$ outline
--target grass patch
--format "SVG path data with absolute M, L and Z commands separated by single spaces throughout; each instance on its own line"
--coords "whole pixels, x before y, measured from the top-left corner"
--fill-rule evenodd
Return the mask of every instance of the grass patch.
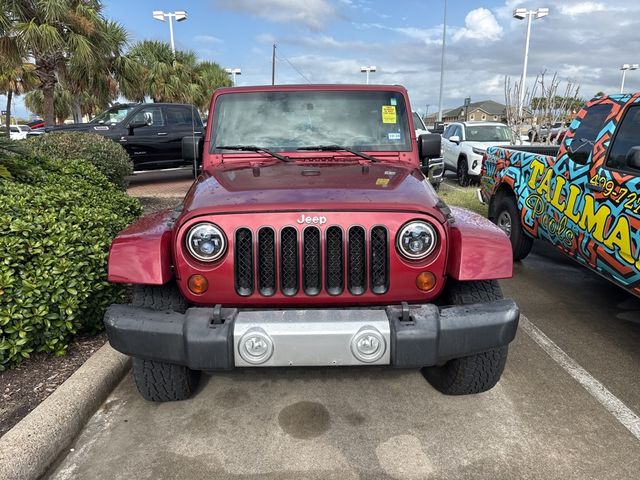
M 480 203 L 476 195 L 477 186 L 467 187 L 452 186 L 442 182 L 438 194 L 448 205 L 466 208 L 479 214 L 486 218 L 488 213 L 488 206 Z

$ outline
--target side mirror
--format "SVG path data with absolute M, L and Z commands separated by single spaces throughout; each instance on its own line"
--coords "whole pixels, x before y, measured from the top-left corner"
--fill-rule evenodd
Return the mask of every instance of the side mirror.
M 419 154 L 422 163 L 428 165 L 428 161 L 426 162 L 424 161 L 433 158 L 439 158 L 441 155 L 441 136 L 438 134 L 424 134 L 419 136 L 418 140 Z
M 187 136 L 182 138 L 182 159 L 187 163 L 193 164 L 194 176 L 197 176 L 202 163 L 203 147 L 204 144 L 202 136 Z
M 459 136 L 455 135 L 450 137 L 449 136 L 449 140 L 454 143 L 459 144 L 461 140 Z
M 129 123 L 128 127 L 129 131 L 129 135 L 133 135 L 134 134 L 134 130 L 139 128 L 148 126 L 149 125 L 145 122 L 137 121 L 139 122 L 133 122 Z
M 636 146 L 637 147 L 632 147 L 626 157 L 626 163 L 629 168 L 640 171 L 640 147 Z

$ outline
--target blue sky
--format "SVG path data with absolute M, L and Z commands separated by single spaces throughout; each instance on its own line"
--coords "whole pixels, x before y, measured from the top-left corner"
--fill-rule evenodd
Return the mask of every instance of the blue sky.
M 277 42 L 276 83 L 364 83 L 360 65 L 375 65 L 379 70 L 371 75 L 371 83 L 402 84 L 408 88 L 414 109 L 424 112 L 428 103 L 431 113 L 437 109 L 440 72 L 440 55 L 444 0 L 216 0 L 196 1 L 164 0 L 106 1 L 105 15 L 124 24 L 130 33 L 132 41 L 151 39 L 169 41 L 169 25 L 152 18 L 152 10 L 187 10 L 188 21 L 174 25 L 177 49 L 193 50 L 200 58 L 218 62 L 222 67 L 241 67 L 238 85 L 270 84 L 272 43 Z M 528 83 L 533 86 L 537 74 L 545 70 L 550 74 L 557 72 L 562 81 L 580 84 L 582 97 L 592 97 L 597 91 L 616 92 L 620 83 L 619 64 L 640 62 L 640 38 L 637 33 L 640 22 L 640 5 L 634 0 L 567 1 L 553 0 L 448 0 L 447 38 L 444 107 L 458 107 L 468 95 L 475 101 L 491 98 L 504 104 L 504 76 L 519 80 L 523 60 L 526 24 L 511 17 L 514 7 L 550 7 L 550 15 L 533 23 Z M 639 71 L 627 75 L 627 90 L 640 90 Z M 18 113 L 25 112 L 17 101 Z

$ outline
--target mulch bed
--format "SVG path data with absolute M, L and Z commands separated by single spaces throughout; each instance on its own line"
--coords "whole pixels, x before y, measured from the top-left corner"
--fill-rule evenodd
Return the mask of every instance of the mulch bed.
M 0 436 L 2 436 L 52 393 L 94 353 L 106 343 L 106 334 L 101 333 L 93 336 L 79 336 L 70 343 L 67 355 L 59 357 L 49 354 L 36 354 L 22 362 L 18 367 L 0 372 Z

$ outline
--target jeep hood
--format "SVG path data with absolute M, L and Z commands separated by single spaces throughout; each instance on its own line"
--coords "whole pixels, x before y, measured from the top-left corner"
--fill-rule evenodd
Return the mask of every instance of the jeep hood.
M 218 213 L 254 213 L 280 211 L 410 211 L 433 214 L 444 222 L 444 215 L 435 207 L 439 200 L 433 189 L 420 171 L 406 164 L 372 163 L 356 162 L 323 164 L 298 162 L 286 163 L 277 162 L 256 166 L 249 163 L 232 163 L 217 167 L 209 173 L 205 172 L 195 181 L 183 202 L 183 220 L 196 216 Z

